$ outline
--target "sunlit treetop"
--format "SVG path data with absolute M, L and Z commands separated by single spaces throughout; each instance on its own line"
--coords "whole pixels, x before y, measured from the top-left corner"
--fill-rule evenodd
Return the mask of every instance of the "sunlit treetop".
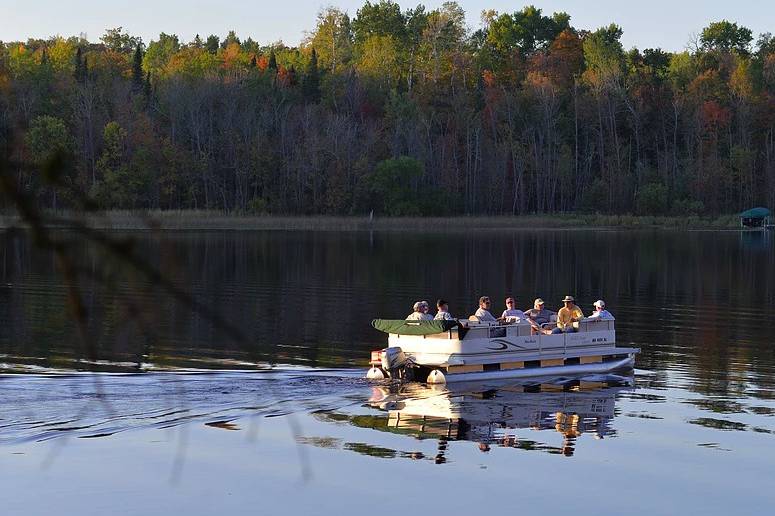
M 700 41 L 703 49 L 708 50 L 735 51 L 742 54 L 747 54 L 750 49 L 750 44 L 753 39 L 752 31 L 735 23 L 730 22 L 726 20 L 712 23 L 702 31 Z
M 124 31 L 122 27 L 118 27 L 116 28 L 108 29 L 100 39 L 101 42 L 109 49 L 117 52 L 126 53 L 134 52 L 138 45 L 144 48 L 144 45 L 141 37 L 137 36 L 132 36 Z

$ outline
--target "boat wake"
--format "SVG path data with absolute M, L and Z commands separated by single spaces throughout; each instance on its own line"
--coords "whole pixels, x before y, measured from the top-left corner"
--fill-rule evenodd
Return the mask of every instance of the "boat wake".
M 356 370 L 313 370 L 291 369 L 261 372 L 155 373 L 133 374 L 90 374 L 0 375 L 0 444 L 50 440 L 63 437 L 86 438 L 104 437 L 121 432 L 153 428 L 167 428 L 192 423 L 223 425 L 235 420 L 255 416 L 273 417 L 300 412 L 339 410 L 351 404 L 362 404 L 369 390 L 367 382 L 359 378 Z

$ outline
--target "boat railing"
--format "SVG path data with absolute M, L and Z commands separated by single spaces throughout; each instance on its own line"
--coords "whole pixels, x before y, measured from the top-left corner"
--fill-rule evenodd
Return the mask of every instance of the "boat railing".
M 615 320 L 611 319 L 585 319 L 579 322 L 579 332 L 602 331 L 610 331 L 615 329 Z
M 531 325 L 525 321 L 514 323 L 504 324 L 497 322 L 488 322 L 469 320 L 460 320 L 460 326 L 438 334 L 423 335 L 421 339 L 447 340 L 467 337 L 476 339 L 481 338 L 494 338 L 525 337 L 532 336 L 536 338 L 536 343 L 540 352 L 547 350 L 560 350 L 567 351 L 569 334 L 551 335 L 536 333 Z M 578 322 L 578 333 L 613 331 L 615 327 L 615 320 L 586 319 Z M 562 336 L 562 345 L 558 341 L 557 336 Z
M 469 329 L 478 328 L 498 327 L 515 328 L 531 328 L 531 325 L 524 321 L 505 324 L 493 321 L 488 322 L 470 319 L 460 319 L 459 321 L 461 326 Z M 586 318 L 578 323 L 578 327 L 579 331 L 595 331 L 614 330 L 615 319 L 606 319 Z M 548 324 L 554 327 L 554 320 Z

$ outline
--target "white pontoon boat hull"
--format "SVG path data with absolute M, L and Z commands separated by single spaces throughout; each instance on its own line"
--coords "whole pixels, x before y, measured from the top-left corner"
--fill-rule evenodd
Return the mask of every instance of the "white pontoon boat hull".
M 482 372 L 475 372 L 451 374 L 439 378 L 439 373 L 434 374 L 433 370 L 426 381 L 430 383 L 444 383 L 458 381 L 474 381 L 551 376 L 558 376 L 588 374 L 599 374 L 632 369 L 635 361 L 634 353 L 620 360 L 592 364 L 553 366 L 525 369 L 517 369 Z

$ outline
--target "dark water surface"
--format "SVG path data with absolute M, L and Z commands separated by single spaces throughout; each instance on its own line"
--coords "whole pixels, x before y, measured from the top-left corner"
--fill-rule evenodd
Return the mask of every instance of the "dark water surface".
M 145 514 L 233 512 L 239 514 L 344 514 L 448 511 L 453 514 L 485 510 L 544 515 L 570 509 L 576 514 L 767 514 L 775 501 L 775 257 L 772 233 L 637 231 L 469 231 L 449 234 L 257 232 L 126 235 L 163 274 L 217 312 L 244 337 L 240 340 L 130 271 L 113 264 L 94 246 L 82 244 L 78 251 L 89 318 L 86 344 L 79 339 L 65 308 L 66 295 L 51 253 L 38 250 L 22 235 L 0 237 L 0 458 L 4 514 Z M 369 352 L 382 346 L 385 339 L 367 324 L 373 317 L 405 317 L 415 300 L 446 297 L 454 315 L 468 316 L 480 294 L 491 295 L 500 311 L 503 297 L 512 293 L 524 309 L 539 295 L 554 309 L 565 294 L 575 295 L 585 312 L 601 296 L 617 318 L 618 343 L 642 348 L 633 377 L 547 378 L 531 382 L 464 384 L 448 388 L 370 384 L 361 378 Z

